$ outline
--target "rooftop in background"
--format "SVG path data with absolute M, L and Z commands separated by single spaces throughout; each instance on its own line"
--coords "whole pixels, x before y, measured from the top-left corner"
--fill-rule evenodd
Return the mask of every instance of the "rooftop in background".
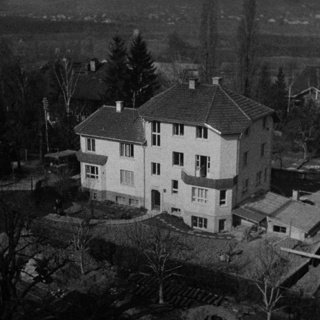
M 110 106 L 104 106 L 100 108 L 86 119 L 75 127 L 75 132 L 80 135 L 89 136 L 111 140 L 133 142 L 131 143 L 142 144 L 145 142 L 142 120 L 139 116 L 137 110 L 129 108 L 125 108 L 120 112 L 116 112 L 116 107 Z
M 252 121 L 273 113 L 273 110 L 248 98 L 235 93 L 217 84 L 203 84 L 197 83 L 194 89 L 190 89 L 188 83 L 183 83 L 175 85 L 167 90 L 155 96 L 139 108 L 139 114 L 148 120 L 153 120 L 173 122 L 177 122 L 192 125 L 208 125 L 222 134 L 240 134 L 249 126 Z
M 294 96 L 298 95 L 311 88 L 320 89 L 320 66 L 307 66 L 302 72 L 296 79 L 292 87 L 292 91 L 291 95 Z
M 72 155 L 76 155 L 77 151 L 73 150 L 65 150 L 61 151 L 53 153 L 49 153 L 45 154 L 44 158 L 45 157 L 48 158 L 53 158 L 58 159 L 63 157 L 67 157 Z

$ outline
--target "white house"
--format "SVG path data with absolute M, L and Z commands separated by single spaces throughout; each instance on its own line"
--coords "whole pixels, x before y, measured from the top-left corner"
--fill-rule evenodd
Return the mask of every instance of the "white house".
M 81 149 L 78 154 L 81 165 L 81 182 L 83 187 L 91 190 L 93 197 L 102 200 L 106 199 L 133 206 L 143 206 L 149 210 L 165 211 L 182 217 L 186 223 L 196 228 L 219 232 L 230 229 L 232 221 L 232 209 L 251 195 L 261 190 L 269 191 L 270 180 L 272 132 L 273 128 L 272 110 L 252 100 L 232 92 L 221 85 L 220 78 L 213 78 L 212 84 L 201 84 L 195 79 L 191 79 L 186 83 L 178 84 L 154 97 L 137 110 L 125 109 L 119 101 L 116 107 L 104 106 L 98 110 L 74 129 L 80 135 Z

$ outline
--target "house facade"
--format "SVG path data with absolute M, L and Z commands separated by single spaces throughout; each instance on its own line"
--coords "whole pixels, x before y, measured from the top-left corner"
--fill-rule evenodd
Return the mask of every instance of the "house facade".
M 229 91 L 221 85 L 219 78 L 213 78 L 212 84 L 201 84 L 191 78 L 189 82 L 176 85 L 151 99 L 137 110 L 125 109 L 119 101 L 116 107 L 102 107 L 74 129 L 81 139 L 81 149 L 78 154 L 78 158 L 81 163 L 81 181 L 83 188 L 90 189 L 94 198 L 101 200 L 110 200 L 127 205 L 142 206 L 149 210 L 164 211 L 182 217 L 187 224 L 196 228 L 214 232 L 220 232 L 230 229 L 232 222 L 232 209 L 256 192 L 269 190 L 270 180 L 272 133 L 273 124 L 272 110 L 251 100 Z

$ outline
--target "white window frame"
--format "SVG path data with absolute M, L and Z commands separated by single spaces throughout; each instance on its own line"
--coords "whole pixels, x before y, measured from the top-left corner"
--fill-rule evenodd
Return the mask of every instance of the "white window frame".
M 126 203 L 126 197 L 122 196 L 116 196 L 116 203 L 118 204 L 125 205 Z
M 130 198 L 129 199 L 129 206 L 138 207 L 139 207 L 139 200 L 138 199 Z
M 273 225 L 273 232 L 285 234 L 287 233 L 287 227 L 278 225 Z M 279 230 L 280 231 L 276 231 L 275 228 L 278 228 Z
M 89 165 L 85 165 L 85 177 L 88 179 L 99 179 L 99 170 L 97 166 Z
M 96 151 L 96 147 L 95 140 L 94 138 L 86 138 L 86 150 L 91 152 L 95 152 Z
M 184 154 L 180 152 L 173 151 L 172 156 L 172 165 L 175 166 L 184 166 Z M 174 161 L 177 160 L 179 161 Z M 176 162 L 178 163 L 175 163 Z
M 120 156 L 122 157 L 133 158 L 134 156 L 134 145 L 129 143 L 120 143 Z
M 172 207 L 171 208 L 171 213 L 174 214 L 181 214 L 181 209 L 180 208 Z
M 161 172 L 160 167 L 160 163 L 151 162 L 151 175 L 160 175 Z
M 201 126 L 197 126 L 196 129 L 196 138 L 201 139 L 208 139 L 208 128 Z
M 206 218 L 195 216 L 191 216 L 191 221 L 192 227 L 193 227 L 201 229 L 207 229 L 208 225 L 208 219 Z
M 134 172 L 132 171 L 121 169 L 120 170 L 120 184 L 128 186 L 134 186 Z
M 206 157 L 207 159 L 207 165 L 206 169 L 207 175 L 207 177 L 210 172 L 210 161 L 211 161 L 209 156 L 196 155 L 195 163 L 196 163 L 195 169 L 196 175 L 196 176 L 200 176 L 200 163 L 201 157 Z
M 159 146 L 161 145 L 160 140 L 160 122 L 156 121 L 152 121 L 151 124 L 151 145 L 154 146 Z
M 184 134 L 184 126 L 183 124 L 175 123 L 173 125 L 173 135 L 176 136 L 183 136 Z
M 178 192 L 179 183 L 178 180 L 172 180 L 171 187 L 172 194 L 177 194 Z M 176 187 L 175 185 L 176 183 Z
M 203 203 L 207 203 L 208 201 L 208 189 L 196 187 L 192 187 L 192 196 L 191 198 L 192 202 Z
M 223 189 L 225 190 L 220 190 L 219 193 L 219 205 L 222 206 L 226 206 L 227 204 L 227 190 Z

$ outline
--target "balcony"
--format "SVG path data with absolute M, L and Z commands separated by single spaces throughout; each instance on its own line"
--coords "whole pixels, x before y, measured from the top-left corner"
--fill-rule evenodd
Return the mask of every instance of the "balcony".
M 227 179 L 212 179 L 203 177 L 199 177 L 193 176 L 189 174 L 183 169 L 181 172 L 181 178 L 184 183 L 188 185 L 190 185 L 207 188 L 222 190 L 223 189 L 229 189 L 233 187 L 237 182 L 237 175 L 233 178 Z

